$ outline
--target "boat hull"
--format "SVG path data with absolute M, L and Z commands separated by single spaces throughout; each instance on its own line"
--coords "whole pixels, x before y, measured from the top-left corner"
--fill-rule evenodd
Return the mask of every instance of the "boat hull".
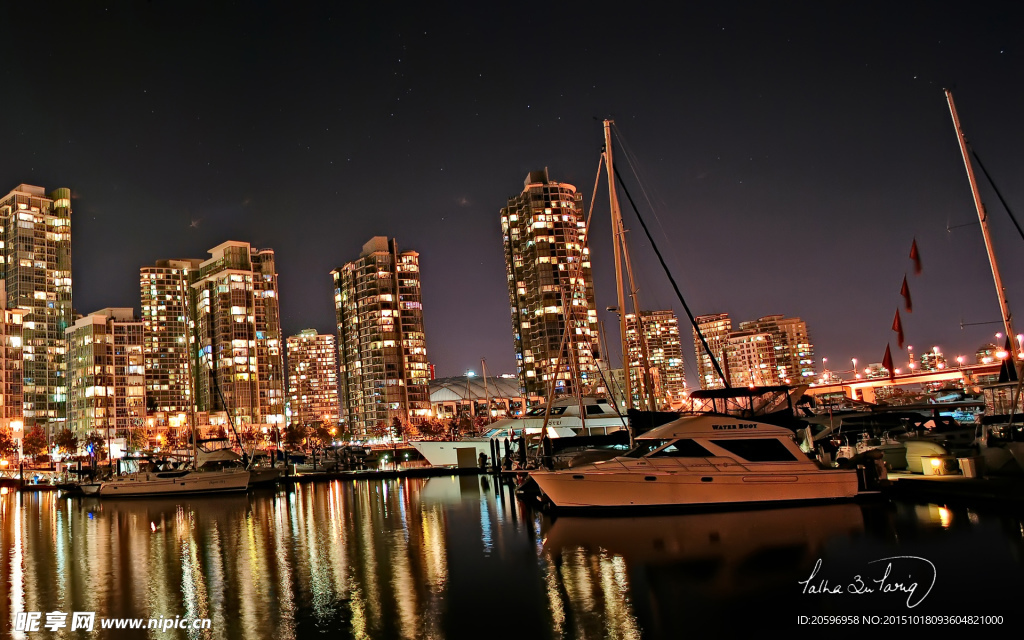
M 432 467 L 458 466 L 458 449 L 471 448 L 475 450 L 474 459 L 478 459 L 481 453 L 485 454 L 490 461 L 492 453 L 490 439 L 466 439 L 459 441 L 414 441 L 410 443 Z M 495 439 L 500 446 L 506 438 Z
M 280 469 L 271 467 L 250 468 L 250 476 L 248 484 L 250 487 L 259 486 L 269 486 L 276 485 L 279 480 L 282 476 L 282 472 Z
M 83 494 L 87 496 L 97 496 L 99 492 L 100 487 L 102 483 L 85 483 L 78 485 Z
M 162 478 L 157 474 L 140 474 L 136 476 L 101 483 L 96 494 L 103 498 L 132 497 L 142 497 L 164 495 L 202 494 L 244 491 L 248 488 L 250 476 L 249 471 L 239 471 L 235 472 L 193 472 L 177 477 Z
M 671 507 L 842 499 L 852 499 L 859 491 L 857 475 L 855 470 L 830 470 L 796 471 L 791 473 L 750 471 L 718 474 L 648 472 L 643 474 L 626 471 L 569 471 L 531 473 L 545 497 L 559 508 Z

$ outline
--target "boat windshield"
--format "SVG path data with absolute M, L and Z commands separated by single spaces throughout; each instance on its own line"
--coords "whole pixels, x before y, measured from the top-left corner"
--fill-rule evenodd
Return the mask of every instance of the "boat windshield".
M 526 415 L 530 417 L 543 417 L 546 412 L 546 407 L 538 407 L 529 411 Z M 562 415 L 567 408 L 563 406 L 561 407 L 552 407 L 549 415 L 554 416 Z
M 651 439 L 647 440 L 641 440 L 634 449 L 624 454 L 625 457 L 640 458 L 658 449 L 667 443 L 670 440 L 656 439 Z

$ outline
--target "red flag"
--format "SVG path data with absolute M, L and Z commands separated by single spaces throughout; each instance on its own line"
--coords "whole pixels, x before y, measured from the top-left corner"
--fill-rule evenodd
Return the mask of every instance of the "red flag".
M 895 317 L 893 322 L 892 329 L 893 331 L 897 332 L 898 346 L 901 350 L 903 347 L 904 339 L 904 335 L 899 312 L 897 308 Z
M 909 257 L 914 261 L 915 274 L 920 274 L 922 270 L 921 261 L 915 237 L 913 241 Z
M 904 299 L 905 303 L 905 310 L 908 312 L 912 312 L 912 302 L 906 277 L 905 275 L 902 285 L 900 293 Z
M 882 365 L 888 372 L 890 380 L 893 381 L 894 379 L 894 371 L 892 358 L 890 348 L 888 342 L 885 353 L 883 358 Z

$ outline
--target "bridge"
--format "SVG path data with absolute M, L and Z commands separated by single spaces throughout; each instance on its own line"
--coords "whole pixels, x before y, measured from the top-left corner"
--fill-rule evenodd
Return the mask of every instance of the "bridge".
M 921 385 L 942 382 L 957 382 L 966 388 L 980 383 L 980 381 L 998 377 L 1002 364 L 1001 360 L 990 364 L 975 364 L 954 368 L 949 368 L 906 374 L 899 374 L 890 379 L 887 375 L 868 378 L 858 378 L 828 384 L 816 383 L 806 390 L 805 395 L 817 396 L 841 393 L 849 398 L 874 403 L 875 399 L 875 390 L 880 387 Z

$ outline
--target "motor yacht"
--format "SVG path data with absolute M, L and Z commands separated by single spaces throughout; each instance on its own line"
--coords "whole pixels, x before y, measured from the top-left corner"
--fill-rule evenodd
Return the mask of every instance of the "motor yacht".
M 481 454 L 492 457 L 491 442 L 496 441 L 499 446 L 511 438 L 517 438 L 523 435 L 539 439 L 545 435 L 551 439 L 581 436 L 603 436 L 627 429 L 628 422 L 625 416 L 617 412 L 607 399 L 590 397 L 579 398 L 568 397 L 559 399 L 552 403 L 545 428 L 546 407 L 533 408 L 520 418 L 508 418 L 493 422 L 482 436 L 461 438 L 457 440 L 419 440 L 409 442 L 433 467 L 458 466 L 458 449 L 474 449 L 473 459 L 477 460 Z
M 624 456 L 560 471 L 533 472 L 531 476 L 547 499 L 557 508 L 665 507 L 845 499 L 853 498 L 859 491 L 857 470 L 825 467 L 800 450 L 792 430 L 747 418 L 711 413 L 682 417 L 636 437 L 636 447 Z

